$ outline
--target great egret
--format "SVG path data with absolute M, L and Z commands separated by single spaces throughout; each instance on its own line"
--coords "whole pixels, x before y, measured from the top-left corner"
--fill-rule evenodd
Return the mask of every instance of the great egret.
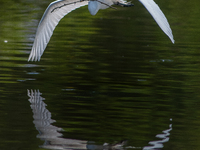
M 35 38 L 30 55 L 29 56 L 28 61 L 39 61 L 51 37 L 55 28 L 59 22 L 62 18 L 73 10 L 82 6 L 88 5 L 88 9 L 91 15 L 95 15 L 98 11 L 100 9 L 105 9 L 109 7 L 113 8 L 115 8 L 110 5 L 118 5 L 126 7 L 132 6 L 134 5 L 129 2 L 124 1 L 126 0 L 58 0 L 51 3 L 46 10 L 43 15 L 38 26 Z M 139 0 L 149 12 L 160 27 L 163 31 L 170 39 L 171 40 L 173 44 L 174 42 L 173 35 L 169 24 L 165 16 L 156 3 L 152 0 Z

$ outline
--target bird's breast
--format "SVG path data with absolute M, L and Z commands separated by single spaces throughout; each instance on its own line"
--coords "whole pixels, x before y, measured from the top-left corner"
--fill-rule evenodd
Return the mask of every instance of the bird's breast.
M 96 14 L 100 8 L 100 3 L 94 0 L 90 1 L 89 1 L 88 5 L 88 9 L 91 15 L 96 15 Z

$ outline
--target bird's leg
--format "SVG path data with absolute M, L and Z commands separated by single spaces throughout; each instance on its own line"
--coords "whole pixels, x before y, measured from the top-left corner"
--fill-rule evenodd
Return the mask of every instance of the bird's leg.
M 118 5 L 124 7 L 130 7 L 135 5 L 130 2 L 124 3 L 116 2 L 115 5 Z
M 94 0 L 96 1 L 109 7 L 114 9 L 118 9 L 116 8 L 111 6 L 105 3 L 98 0 Z

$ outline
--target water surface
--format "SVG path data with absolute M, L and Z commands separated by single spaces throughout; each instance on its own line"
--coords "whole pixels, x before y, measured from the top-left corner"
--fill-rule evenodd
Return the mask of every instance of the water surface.
M 8 0 L 0 5 L 0 11 L 0 109 L 0 139 L 0 149 L 24 149 L 35 150 L 59 148 L 78 149 L 108 149 L 120 142 L 125 144 L 119 149 L 147 149 L 178 150 L 199 149 L 200 146 L 198 142 L 199 136 L 199 108 L 200 104 L 199 99 L 200 82 L 199 35 L 199 0 L 186 2 L 167 0 L 169 1 L 156 1 L 167 17 L 174 34 L 175 44 L 171 43 L 167 36 L 163 33 L 145 9 L 138 1 L 134 1 L 135 6 L 131 8 L 123 8 L 102 10 L 95 16 L 91 16 L 86 7 L 81 8 L 74 11 L 61 20 L 54 33 L 42 57 L 40 62 L 27 62 L 36 31 L 37 25 L 45 9 L 51 1 L 19 1 L 15 2 Z

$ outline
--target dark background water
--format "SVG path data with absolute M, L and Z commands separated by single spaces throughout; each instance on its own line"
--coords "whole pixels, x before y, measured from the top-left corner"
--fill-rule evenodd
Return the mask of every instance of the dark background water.
M 28 149 L 38 150 L 45 146 L 53 145 L 53 137 L 41 137 L 44 127 L 39 126 L 38 123 L 51 123 L 50 118 L 57 121 L 45 127 L 62 128 L 62 136 L 64 140 L 76 138 L 76 142 L 89 143 L 93 142 L 97 145 L 102 145 L 106 142 L 111 144 L 124 140 L 129 140 L 123 149 L 145 149 L 145 146 L 153 146 L 148 142 L 164 140 L 159 148 L 165 150 L 183 150 L 200 149 L 199 138 L 200 140 L 200 93 L 200 48 L 199 9 L 200 1 L 195 0 L 191 1 L 169 0 L 156 1 L 167 17 L 174 34 L 175 44 L 171 43 L 167 36 L 163 33 L 143 6 L 137 1 L 132 1 L 136 6 L 129 8 L 124 8 L 100 10 L 96 16 L 91 16 L 86 7 L 79 8 L 63 18 L 57 27 L 42 57 L 40 62 L 27 62 L 36 31 L 37 25 L 45 9 L 51 1 L 47 0 L 39 1 L 26 0 L 11 1 L 13 0 L 2 1 L 0 7 L 0 134 L 0 148 L 5 150 Z M 46 118 L 38 118 L 44 114 L 51 115 Z M 33 98 L 33 95 L 39 93 L 43 95 Z M 35 101 L 41 101 L 40 105 L 36 105 Z M 33 90 L 32 95 L 27 95 Z

